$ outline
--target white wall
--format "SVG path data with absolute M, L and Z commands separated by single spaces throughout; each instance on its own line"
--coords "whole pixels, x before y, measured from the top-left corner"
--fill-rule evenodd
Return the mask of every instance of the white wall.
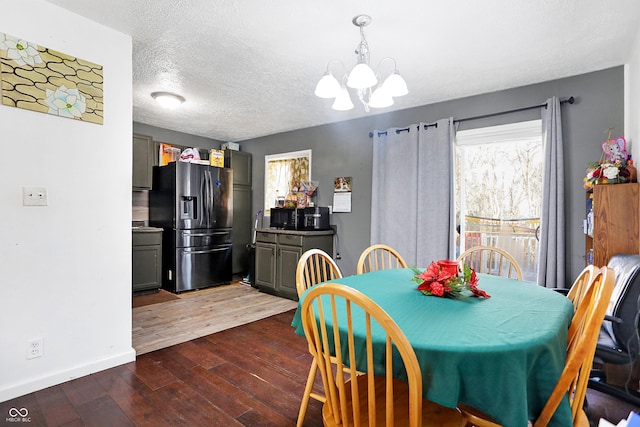
M 0 197 L 1 203 L 0 230 L 0 402 L 81 376 L 134 360 L 135 353 L 131 345 L 131 222 L 132 46 L 130 37 L 100 25 L 41 0 L 3 1 L 0 17 L 0 31 L 104 66 L 104 125 L 98 125 L 0 105 Z M 48 188 L 49 205 L 45 207 L 26 207 L 22 205 L 22 186 L 43 186 Z M 26 342 L 37 337 L 44 338 L 44 356 L 36 359 L 26 360 Z
M 630 49 L 629 58 L 625 67 L 625 126 L 624 133 L 625 137 L 631 144 L 632 155 L 637 168 L 640 161 L 640 121 L 639 117 L 640 113 L 640 29 L 636 36 L 635 41 Z

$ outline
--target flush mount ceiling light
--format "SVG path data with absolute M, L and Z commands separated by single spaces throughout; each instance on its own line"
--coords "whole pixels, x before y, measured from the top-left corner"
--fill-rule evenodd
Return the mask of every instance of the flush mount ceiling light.
M 347 87 L 357 90 L 358 97 L 367 112 L 372 108 L 382 108 L 390 106 L 394 103 L 393 97 L 405 96 L 408 92 L 406 83 L 397 70 L 395 60 L 389 57 L 383 58 L 378 65 L 376 73 L 370 66 L 370 50 L 364 34 L 364 27 L 371 23 L 372 19 L 369 15 L 358 15 L 352 19 L 352 23 L 360 29 L 361 40 L 355 50 L 357 57 L 357 63 L 347 76 L 343 62 L 334 59 L 329 62 L 325 73 L 316 86 L 314 94 L 322 98 L 334 98 L 332 109 L 342 111 L 349 110 L 354 107 Z M 379 71 L 384 61 L 391 61 L 393 65 L 393 70 L 380 85 L 381 76 Z M 336 78 L 330 70 L 331 65 L 336 63 L 341 64 L 343 73 L 340 79 Z
M 184 102 L 185 102 L 185 98 L 179 95 L 167 92 L 153 92 L 151 95 L 162 107 L 170 109 L 174 109 Z

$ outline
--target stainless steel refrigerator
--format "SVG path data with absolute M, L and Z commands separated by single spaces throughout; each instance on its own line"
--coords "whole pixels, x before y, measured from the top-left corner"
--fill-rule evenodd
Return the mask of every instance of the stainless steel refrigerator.
M 163 228 L 163 251 L 162 264 L 164 289 L 176 293 L 229 283 L 232 279 L 233 179 L 231 169 L 184 162 L 172 162 L 165 166 L 154 166 L 152 188 L 149 194 L 149 225 Z

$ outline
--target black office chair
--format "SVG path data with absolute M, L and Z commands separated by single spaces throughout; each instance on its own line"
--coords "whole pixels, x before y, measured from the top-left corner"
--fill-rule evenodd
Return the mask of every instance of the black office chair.
M 616 272 L 615 286 L 606 316 L 601 328 L 595 355 L 595 362 L 617 365 L 629 365 L 630 371 L 640 355 L 639 321 L 640 317 L 640 255 L 617 254 L 611 257 L 608 266 Z M 611 395 L 640 407 L 640 395 L 638 391 L 638 384 L 629 384 L 630 374 L 624 388 L 616 387 L 606 383 L 606 374 L 601 370 L 593 370 L 590 376 L 589 388 Z

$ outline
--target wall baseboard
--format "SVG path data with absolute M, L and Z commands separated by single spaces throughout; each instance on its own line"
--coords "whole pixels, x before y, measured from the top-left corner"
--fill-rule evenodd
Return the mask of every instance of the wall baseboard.
M 4 402 L 24 395 L 56 385 L 84 376 L 88 375 L 136 360 L 136 352 L 132 347 L 130 349 L 122 353 L 98 360 L 62 371 L 54 372 L 47 375 L 24 382 L 7 385 L 0 385 L 0 402 Z

